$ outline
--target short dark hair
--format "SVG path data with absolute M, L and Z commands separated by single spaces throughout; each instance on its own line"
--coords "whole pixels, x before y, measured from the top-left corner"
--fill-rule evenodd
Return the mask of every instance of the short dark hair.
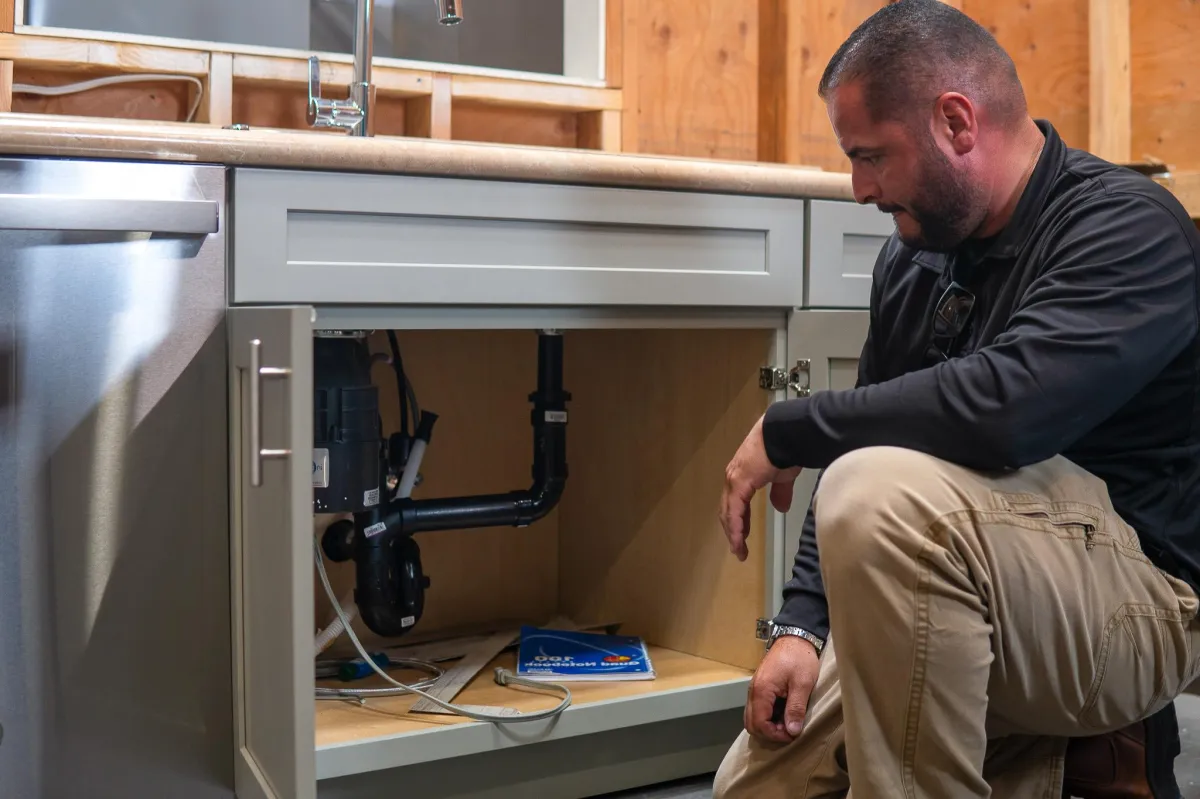
M 831 92 L 840 85 L 863 79 L 866 101 L 873 119 L 902 119 L 923 108 L 946 91 L 958 91 L 970 98 L 1003 124 L 1018 123 L 1027 113 L 1024 93 L 1013 60 L 988 31 L 964 13 L 939 0 L 899 0 L 886 5 L 860 24 L 832 56 L 820 80 L 818 94 L 827 101 Z

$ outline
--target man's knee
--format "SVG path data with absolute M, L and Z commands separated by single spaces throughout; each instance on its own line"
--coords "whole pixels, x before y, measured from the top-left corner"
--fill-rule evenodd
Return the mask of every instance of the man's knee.
M 946 462 L 918 451 L 894 447 L 869 447 L 852 451 L 834 461 L 822 474 L 814 499 L 815 527 L 823 568 L 845 563 L 853 568 L 871 560 L 888 546 L 904 545 L 898 538 L 916 539 L 933 520 L 963 504 L 955 489 L 955 468 Z
M 742 731 L 726 753 L 715 775 L 712 795 L 714 799 L 737 799 L 747 795 L 745 784 L 748 774 L 747 769 L 749 758 L 750 739 L 747 732 Z

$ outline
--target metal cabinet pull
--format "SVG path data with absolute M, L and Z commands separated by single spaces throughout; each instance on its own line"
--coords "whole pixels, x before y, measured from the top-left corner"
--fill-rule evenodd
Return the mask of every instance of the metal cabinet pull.
M 261 340 L 255 339 L 250 341 L 250 425 L 251 465 L 251 485 L 258 488 L 262 483 L 262 460 L 267 459 L 286 459 L 292 455 L 291 449 L 267 449 L 262 447 L 262 400 L 261 381 L 263 377 L 290 377 L 293 369 L 285 367 L 265 367 L 261 365 Z

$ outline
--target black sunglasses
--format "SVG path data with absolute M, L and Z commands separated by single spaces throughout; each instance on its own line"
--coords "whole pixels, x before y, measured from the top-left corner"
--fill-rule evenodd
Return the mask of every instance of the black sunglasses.
M 931 346 L 942 359 L 949 360 L 955 342 L 965 329 L 975 304 L 975 294 L 957 282 L 952 280 L 935 307 L 931 328 Z

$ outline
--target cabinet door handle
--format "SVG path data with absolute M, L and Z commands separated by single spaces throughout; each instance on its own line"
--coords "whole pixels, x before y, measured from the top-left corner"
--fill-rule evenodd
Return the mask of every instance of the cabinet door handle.
M 261 381 L 264 377 L 287 378 L 293 373 L 290 367 L 265 367 L 261 365 L 261 340 L 253 339 L 250 343 L 250 434 L 251 456 L 251 486 L 256 487 L 262 486 L 262 462 L 266 459 L 286 459 L 292 455 L 291 449 L 270 449 L 262 447 L 262 400 Z

